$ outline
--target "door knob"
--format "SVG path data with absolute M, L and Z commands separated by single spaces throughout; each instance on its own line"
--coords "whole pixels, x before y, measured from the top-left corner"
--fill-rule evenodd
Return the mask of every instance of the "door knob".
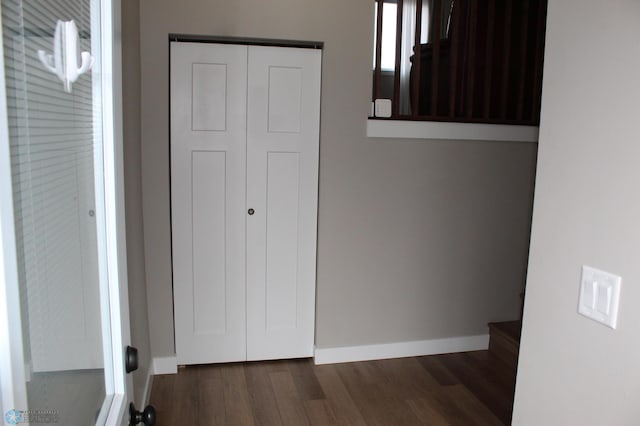
M 254 215 L 255 211 L 253 208 L 251 208 L 248 210 L 248 214 L 250 215 Z
M 137 411 L 132 401 L 129 407 L 130 418 L 129 425 L 136 425 L 141 423 L 147 426 L 155 426 L 156 417 L 155 408 L 149 404 L 142 412 Z
M 127 346 L 125 354 L 125 369 L 128 374 L 138 369 L 138 351 L 135 347 Z

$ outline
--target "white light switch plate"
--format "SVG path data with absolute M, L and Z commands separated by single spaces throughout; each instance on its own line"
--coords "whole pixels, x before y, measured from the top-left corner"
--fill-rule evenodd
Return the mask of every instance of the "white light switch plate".
M 582 272 L 581 285 L 578 310 L 580 314 L 599 322 L 613 329 L 616 329 L 620 293 L 621 277 L 610 273 L 587 266 L 582 266 Z
M 391 117 L 392 111 L 391 112 L 392 106 L 390 99 L 375 99 L 375 117 Z

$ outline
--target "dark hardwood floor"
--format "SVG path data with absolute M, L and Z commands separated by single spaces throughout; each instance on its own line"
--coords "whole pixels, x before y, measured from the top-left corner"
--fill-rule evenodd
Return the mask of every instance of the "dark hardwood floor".
M 191 366 L 179 369 L 178 375 L 155 376 L 150 401 L 156 408 L 158 425 L 424 425 L 510 425 L 516 372 L 502 361 L 485 351 L 352 363 L 314 366 L 312 359 Z

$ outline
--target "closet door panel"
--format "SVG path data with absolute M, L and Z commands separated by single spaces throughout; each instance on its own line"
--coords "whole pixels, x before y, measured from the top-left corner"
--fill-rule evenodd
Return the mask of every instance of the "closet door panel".
M 321 52 L 317 50 L 253 46 L 249 48 L 248 73 L 247 172 L 247 207 L 255 209 L 255 214 L 249 217 L 247 223 L 247 356 L 249 360 L 303 357 L 312 356 L 314 340 L 318 161 Z
M 266 189 L 267 193 L 266 218 L 266 264 L 264 290 L 266 299 L 264 303 L 265 309 L 265 330 L 295 330 L 297 323 L 298 256 L 299 210 L 299 153 L 268 153 L 267 158 L 267 172 Z
M 240 361 L 246 359 L 245 275 L 245 250 L 246 124 L 246 100 L 247 46 L 173 42 L 171 48 L 171 180 L 174 300 L 177 361 L 181 364 Z
M 193 256 L 192 260 L 193 282 L 193 329 L 196 335 L 218 333 L 224 333 L 227 327 L 226 272 L 226 220 L 224 207 L 226 195 L 226 156 L 224 152 L 195 151 L 192 154 L 192 213 L 193 231 Z

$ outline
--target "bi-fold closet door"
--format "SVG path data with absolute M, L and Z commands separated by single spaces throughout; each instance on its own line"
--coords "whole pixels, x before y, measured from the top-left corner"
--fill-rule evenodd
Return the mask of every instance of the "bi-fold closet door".
M 319 121 L 321 52 L 314 49 L 206 43 L 171 42 L 171 194 L 174 304 L 177 362 L 187 364 L 302 357 L 312 356 L 314 337 Z

